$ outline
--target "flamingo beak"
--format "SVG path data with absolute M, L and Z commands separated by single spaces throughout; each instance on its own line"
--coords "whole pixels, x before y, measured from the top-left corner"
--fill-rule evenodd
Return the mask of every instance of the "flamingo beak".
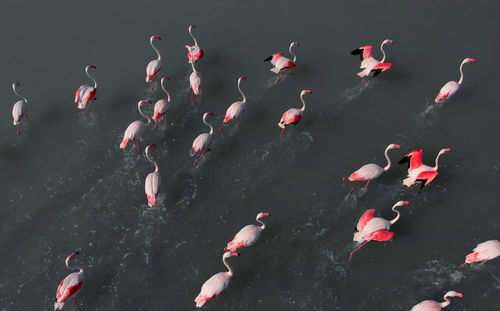
M 395 143 L 394 148 L 401 149 L 401 146 L 396 144 Z
M 97 67 L 94 65 L 90 65 L 88 68 L 96 69 Z
M 150 39 L 154 40 L 158 39 L 156 40 L 161 40 L 161 37 L 157 36 L 152 36 L 152 38 Z
M 247 77 L 244 76 L 240 77 L 240 80 L 246 80 L 246 78 Z
M 207 115 L 214 116 L 214 113 L 212 112 L 208 112 Z

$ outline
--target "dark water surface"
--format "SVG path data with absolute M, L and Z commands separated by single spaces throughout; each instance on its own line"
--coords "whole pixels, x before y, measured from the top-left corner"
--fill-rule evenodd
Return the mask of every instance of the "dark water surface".
M 448 289 L 464 293 L 463 299 L 455 298 L 448 310 L 497 310 L 500 299 L 500 260 L 463 269 L 458 266 L 478 242 L 499 238 L 498 171 L 500 166 L 498 141 L 500 26 L 498 1 L 350 1 L 336 2 L 315 1 L 6 1 L 0 3 L 0 97 L 3 104 L 0 143 L 1 198 L 0 231 L 0 310 L 52 310 L 57 285 L 68 273 L 63 259 L 74 250 L 82 252 L 77 261 L 86 269 L 86 282 L 78 296 L 75 310 L 195 310 L 193 299 L 209 276 L 224 269 L 221 260 L 224 245 L 261 210 L 273 213 L 258 243 L 229 260 L 236 272 L 226 293 L 206 304 L 204 310 L 407 310 L 423 299 L 439 299 Z M 143 154 L 118 149 L 126 125 L 138 118 L 137 101 L 144 98 L 157 99 L 165 96 L 158 90 L 153 95 L 144 81 L 147 62 L 156 57 L 148 42 L 151 34 L 162 36 L 159 45 L 173 103 L 166 126 L 146 132 L 145 144 L 156 143 L 158 148 L 151 153 L 159 161 L 163 182 L 158 207 L 148 208 L 144 190 L 144 178 L 154 169 Z M 404 149 L 390 152 L 394 161 L 411 149 L 424 148 L 424 163 L 432 164 L 439 149 L 449 146 L 454 151 L 443 156 L 438 178 L 418 196 L 417 191 L 401 185 L 407 168 L 397 164 L 363 191 L 350 195 L 340 179 L 368 162 L 386 164 L 382 153 L 389 143 L 400 143 Z M 201 121 L 202 112 L 213 111 L 218 127 L 228 106 L 240 98 L 235 82 L 242 74 L 248 78 L 242 85 L 248 96 L 247 111 L 239 123 L 228 127 L 224 136 L 216 132 L 211 154 L 195 168 L 188 152 L 195 136 L 207 130 Z M 378 216 L 393 218 L 390 207 L 398 200 L 411 200 L 411 206 L 401 208 L 401 220 L 390 228 L 396 234 L 392 242 L 370 242 L 349 261 L 348 254 L 356 246 L 352 239 L 353 229 L 364 210 L 376 207 Z M 358 76 L 359 59 L 348 54 L 361 45 L 374 45 L 374 56 L 380 60 L 379 44 L 388 37 L 396 43 L 386 49 L 392 69 L 380 75 L 369 87 L 362 88 Z M 193 43 L 187 32 L 188 24 L 196 24 L 195 34 L 205 54 L 197 66 L 204 78 L 203 95 L 190 103 L 188 76 L 190 72 L 184 45 Z M 88 63 L 97 65 L 94 75 L 99 84 L 95 114 L 82 117 L 73 102 L 75 88 L 88 82 L 83 70 Z M 297 69 L 276 87 L 269 64 L 261 61 L 271 54 L 287 50 L 290 41 L 299 41 Z M 300 106 L 298 95 L 302 89 L 312 89 L 303 120 L 279 139 L 278 120 L 286 109 Z M 478 63 L 465 65 L 465 82 L 457 94 L 439 109 L 432 102 L 444 82 L 459 79 L 458 67 L 464 57 L 475 57 Z M 20 93 L 28 98 L 30 122 L 18 137 L 10 113 L 16 99 L 10 88 L 13 81 L 21 81 Z

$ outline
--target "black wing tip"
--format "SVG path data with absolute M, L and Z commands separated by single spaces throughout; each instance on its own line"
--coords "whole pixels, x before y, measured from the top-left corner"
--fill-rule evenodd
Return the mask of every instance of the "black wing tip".
M 362 50 L 358 48 L 359 49 L 356 49 L 352 51 L 351 50 L 351 55 L 358 55 L 362 53 Z
M 264 58 L 264 62 L 269 61 L 272 59 L 272 56 L 267 57 L 265 60 Z

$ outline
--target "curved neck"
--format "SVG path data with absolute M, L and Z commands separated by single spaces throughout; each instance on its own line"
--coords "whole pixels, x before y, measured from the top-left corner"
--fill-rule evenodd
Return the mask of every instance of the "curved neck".
M 143 117 L 147 119 L 148 122 L 146 123 L 149 124 L 151 123 L 151 119 L 142 112 L 141 107 L 143 105 L 139 104 L 138 107 L 139 112 Z
M 86 68 L 86 74 L 92 81 L 93 79 L 94 84 L 94 88 L 97 88 L 97 83 L 95 79 L 89 74 L 88 69 L 90 68 Z
M 191 62 L 191 64 L 193 72 L 197 72 L 194 65 L 194 62 Z
M 242 96 L 243 97 L 242 102 L 246 102 L 246 98 L 245 95 L 242 91 L 240 87 L 241 81 L 240 79 L 238 82 L 238 89 Z
M 206 121 L 206 115 L 203 119 L 203 121 L 206 125 L 210 127 L 210 132 L 208 133 L 213 134 L 213 126 L 209 123 Z
M 194 45 L 197 46 L 198 46 L 197 40 L 196 39 L 192 33 L 192 27 L 188 27 L 190 28 L 188 30 L 190 35 L 194 41 Z
M 167 101 L 170 102 L 171 98 L 170 94 L 165 88 L 164 84 L 164 80 L 162 78 L 161 85 L 162 89 L 163 89 L 167 96 Z
M 305 106 L 306 108 L 305 102 L 303 98 L 304 94 L 301 94 L 300 99 L 301 97 L 302 105 L 303 103 L 301 110 L 304 111 L 305 111 Z
M 445 301 L 441 303 L 440 302 L 441 308 L 447 307 L 451 303 L 449 299 L 448 300 L 448 296 L 445 295 L 444 298 Z
M 262 225 L 260 226 L 261 230 L 264 230 L 265 228 L 266 227 L 264 222 L 260 220 L 262 218 L 256 218 L 256 221 L 260 223 Z
M 383 54 L 383 58 L 381 59 L 380 63 L 383 63 L 385 61 L 386 55 L 384 49 L 383 49 L 385 42 L 383 42 L 380 47 L 382 54 Z
M 460 78 L 458 82 L 458 84 L 461 84 L 463 81 L 463 65 L 467 62 L 463 61 L 460 67 Z
M 77 270 L 75 269 L 79 270 L 80 273 L 83 273 L 84 269 L 79 266 L 73 266 L 69 265 L 69 261 L 67 264 L 67 268 L 70 270 Z
M 153 44 L 153 40 L 150 40 L 150 43 L 152 47 L 156 52 L 158 57 L 158 58 L 156 59 L 161 60 L 161 56 L 158 50 Z
M 147 148 L 146 152 L 146 156 L 149 161 L 155 166 L 155 172 L 158 172 L 159 170 L 159 168 L 158 163 L 152 160 L 149 155 L 149 151 Z
M 296 62 L 296 55 L 293 53 L 292 48 L 294 46 L 292 43 L 289 48 L 289 51 L 290 53 L 293 57 L 293 62 Z
M 223 257 L 223 262 L 225 266 L 226 266 L 228 270 L 228 274 L 232 276 L 233 274 L 233 272 L 231 268 L 227 262 L 226 259 L 227 261 L 227 257 Z
M 384 168 L 385 171 L 388 171 L 390 169 L 391 165 L 391 161 L 389 157 L 388 156 L 388 151 L 390 150 L 389 146 L 387 149 L 386 147 L 385 153 L 385 157 L 387 160 L 387 164 Z
M 14 92 L 17 96 L 21 98 L 26 102 L 27 102 L 27 99 L 23 96 L 18 93 L 16 89 L 16 84 L 15 82 L 12 86 Z
M 443 153 L 440 152 L 440 154 L 439 152 L 435 160 L 435 166 L 433 168 L 436 172 L 438 169 L 438 162 L 439 158 Z
M 398 221 L 398 220 L 400 217 L 400 212 L 397 210 L 396 209 L 397 205 L 395 205 L 392 207 L 392 211 L 393 211 L 398 214 L 397 215 L 394 219 L 393 218 L 390 222 L 391 225 Z

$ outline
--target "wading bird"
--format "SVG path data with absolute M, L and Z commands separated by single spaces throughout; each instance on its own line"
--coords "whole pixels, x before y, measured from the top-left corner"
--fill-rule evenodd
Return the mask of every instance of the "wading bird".
M 159 99 L 155 104 L 154 109 L 154 113 L 152 119 L 154 120 L 155 124 L 155 128 L 156 128 L 160 120 L 162 119 L 166 121 L 166 115 L 171 105 L 171 97 L 169 93 L 165 88 L 164 83 L 165 80 L 169 80 L 169 78 L 167 77 L 163 77 L 160 82 L 162 89 L 163 89 L 167 96 L 167 100 L 163 99 Z
M 90 65 L 85 67 L 85 72 L 89 79 L 93 80 L 94 84 L 93 87 L 86 84 L 80 86 L 77 90 L 75 96 L 75 101 L 78 109 L 86 110 L 88 108 L 87 104 L 91 103 L 93 110 L 94 100 L 96 100 L 97 88 L 97 83 L 95 79 L 89 74 L 89 69 L 96 69 L 96 65 Z
M 146 77 L 145 81 L 149 83 L 152 83 L 152 89 L 154 92 L 154 85 L 156 81 L 157 76 L 161 69 L 161 56 L 158 50 L 154 45 L 153 42 L 156 40 L 160 40 L 162 39 L 158 36 L 151 36 L 150 40 L 150 44 L 152 48 L 156 51 L 158 58 L 155 60 L 151 60 L 148 64 L 146 70 Z
M 291 68 L 296 67 L 295 63 L 297 58 L 295 54 L 293 53 L 292 48 L 292 47 L 297 46 L 299 46 L 299 42 L 291 42 L 290 46 L 289 47 L 289 53 L 293 56 L 293 60 L 291 60 L 285 57 L 283 53 L 277 53 L 270 56 L 263 61 L 271 61 L 271 63 L 274 67 L 270 70 L 275 73 L 280 75 L 279 76 L 275 82 L 275 84 L 279 83 L 283 77 L 283 72 L 288 69 Z
M 305 102 L 303 98 L 304 94 L 309 94 L 313 93 L 309 90 L 303 90 L 300 94 L 300 98 L 303 104 L 302 108 L 298 109 L 296 108 L 292 108 L 284 112 L 278 124 L 278 126 L 283 129 L 282 130 L 280 134 L 280 138 L 281 138 L 283 134 L 285 129 L 288 125 L 293 124 L 295 125 L 302 119 L 303 113 L 305 110 Z
M 239 92 L 241 93 L 242 97 L 243 97 L 241 101 L 239 101 L 235 102 L 228 107 L 225 117 L 219 129 L 222 133 L 223 129 L 223 125 L 236 118 L 239 122 L 240 117 L 244 111 L 246 104 L 246 98 L 240 87 L 241 82 L 242 80 L 246 80 L 246 77 L 240 77 L 237 84 Z
M 211 116 L 215 115 L 211 112 L 206 112 L 203 116 L 203 121 L 211 130 L 207 133 L 199 134 L 193 142 L 192 147 L 190 150 L 189 155 L 192 157 L 198 153 L 200 153 L 194 163 L 194 166 L 197 166 L 202 157 L 206 154 L 204 153 L 211 151 L 209 148 L 212 141 L 213 135 L 213 128 L 211 124 L 206 121 L 207 116 Z
M 133 122 L 129 125 L 124 133 L 123 139 L 120 145 L 120 148 L 125 149 L 129 141 L 133 141 L 134 144 L 137 148 L 138 154 L 140 151 L 140 144 L 145 130 L 151 123 L 151 119 L 147 116 L 141 111 L 141 106 L 146 103 L 152 103 L 148 100 L 142 100 L 138 102 L 138 108 L 139 112 L 143 117 L 147 119 L 147 123 L 143 122 L 144 121 L 137 120 Z
M 443 302 L 439 302 L 432 300 L 426 300 L 421 302 L 413 307 L 410 311 L 439 311 L 446 307 L 451 303 L 448 297 L 458 297 L 462 298 L 464 294 L 453 291 L 449 291 L 443 297 L 445 301 Z
M 490 240 L 479 244 L 473 249 L 473 253 L 467 255 L 465 261 L 461 266 L 462 267 L 468 264 L 479 262 L 484 263 L 499 256 L 500 256 L 500 241 L 496 240 Z
M 228 250 L 233 252 L 240 248 L 247 247 L 252 245 L 256 243 L 261 233 L 265 228 L 265 224 L 259 219 L 270 216 L 270 212 L 260 212 L 256 217 L 256 221 L 260 223 L 262 226 L 253 225 L 255 224 L 248 225 L 244 227 L 234 236 L 233 240 L 229 242 L 224 250 Z
M 185 45 L 185 46 L 188 50 L 187 55 L 188 59 L 188 63 L 192 62 L 192 55 L 194 56 L 193 58 L 194 62 L 203 57 L 203 51 L 199 46 L 196 39 L 192 33 L 192 29 L 196 28 L 196 26 L 194 25 L 190 25 L 188 29 L 190 35 L 194 41 L 194 45 L 193 46 Z
M 444 102 L 450 97 L 456 93 L 463 81 L 463 69 L 462 69 L 464 64 L 470 62 L 475 62 L 475 58 L 467 58 L 462 61 L 462 62 L 460 66 L 460 78 L 458 82 L 454 81 L 450 81 L 445 84 L 441 89 L 438 94 L 435 100 L 436 103 L 440 103 Z
M 20 82 L 16 82 L 12 84 L 13 91 L 21 99 L 16 102 L 13 107 L 12 112 L 13 121 L 13 125 L 17 126 L 17 133 L 21 135 L 20 126 L 20 122 L 24 116 L 29 123 L 28 112 L 28 104 L 27 99 L 23 96 L 22 96 L 17 92 L 16 87 L 20 86 Z
M 192 69 L 193 71 L 189 77 L 190 85 L 192 91 L 191 102 L 194 102 L 194 95 L 196 95 L 200 94 L 202 87 L 202 78 L 201 73 L 200 73 L 195 69 L 194 62 L 191 62 Z
M 413 150 L 405 155 L 398 163 L 401 164 L 409 161 L 408 168 L 408 177 L 403 180 L 403 184 L 408 187 L 420 182 L 421 186 L 420 190 L 425 186 L 429 184 L 437 177 L 438 173 L 438 160 L 441 155 L 452 150 L 449 148 L 445 148 L 440 150 L 435 160 L 435 166 L 431 167 L 423 164 L 422 161 L 422 149 Z
M 68 269 L 71 270 L 78 269 L 78 272 L 74 272 L 70 274 L 63 279 L 58 286 L 54 306 L 54 310 L 63 309 L 66 300 L 75 294 L 83 286 L 84 278 L 84 270 L 80 267 L 77 266 L 73 267 L 69 267 L 69 261 L 74 257 L 80 253 L 74 252 L 66 258 L 65 262 Z
M 155 167 L 155 171 L 147 175 L 145 182 L 145 193 L 147 197 L 148 201 L 148 205 L 151 207 L 155 206 L 156 204 L 157 197 L 159 193 L 161 184 L 161 176 L 159 173 L 159 168 L 158 163 L 152 160 L 149 155 L 149 149 L 155 147 L 153 148 L 157 148 L 155 144 L 151 144 L 146 147 L 145 152 L 147 158 Z
M 385 52 L 383 48 L 385 44 L 393 44 L 393 40 L 387 39 L 382 42 L 380 48 L 384 57 L 380 61 L 376 60 L 372 55 L 373 46 L 363 46 L 359 48 L 352 51 L 350 55 L 360 55 L 361 63 L 360 68 L 365 69 L 358 73 L 358 77 L 376 76 L 382 72 L 387 70 L 393 65 L 390 63 L 384 63 L 386 58 Z

